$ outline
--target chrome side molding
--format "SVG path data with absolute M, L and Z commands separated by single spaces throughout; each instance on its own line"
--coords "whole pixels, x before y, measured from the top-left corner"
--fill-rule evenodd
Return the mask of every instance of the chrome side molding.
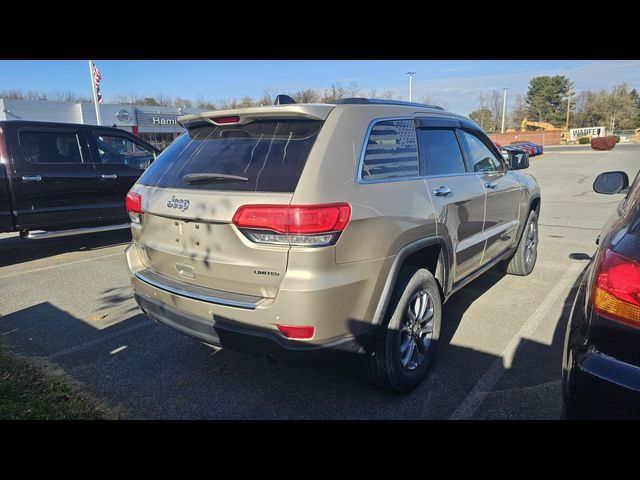
M 40 239 L 62 237 L 82 234 L 95 233 L 118 230 L 131 228 L 127 222 L 123 224 L 109 225 L 66 230 L 54 231 L 41 231 L 20 233 L 21 238 L 26 239 Z

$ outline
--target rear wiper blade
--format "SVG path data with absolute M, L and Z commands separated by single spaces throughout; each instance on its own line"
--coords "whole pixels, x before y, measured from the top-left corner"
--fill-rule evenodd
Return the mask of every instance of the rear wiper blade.
M 245 182 L 249 181 L 249 178 L 242 176 L 228 174 L 218 173 L 191 173 L 183 176 L 183 181 L 187 183 L 199 182 L 212 181 L 240 181 Z

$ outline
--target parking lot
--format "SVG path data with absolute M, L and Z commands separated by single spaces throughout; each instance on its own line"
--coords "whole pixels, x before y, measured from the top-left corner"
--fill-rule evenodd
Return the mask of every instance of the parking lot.
M 632 179 L 640 166 L 640 144 L 620 144 L 611 152 L 592 151 L 589 146 L 548 147 L 542 156 L 532 158 L 529 172 L 537 178 L 542 190 L 542 207 L 539 221 L 540 241 L 537 265 L 530 277 L 505 276 L 494 268 L 453 296 L 445 306 L 439 353 L 426 381 L 411 394 L 399 395 L 378 390 L 361 380 L 353 367 L 349 364 L 310 368 L 275 365 L 264 358 L 209 347 L 147 319 L 133 301 L 123 252 L 131 238 L 128 231 L 44 240 L 25 241 L 12 234 L 0 234 L 0 339 L 8 349 L 27 356 L 43 358 L 79 382 L 88 393 L 117 409 L 124 418 L 201 419 L 341 418 L 396 419 L 414 418 L 429 419 L 559 419 L 562 344 L 575 281 L 593 253 L 598 232 L 622 197 L 593 194 L 592 183 L 598 173 L 610 170 L 625 170 Z

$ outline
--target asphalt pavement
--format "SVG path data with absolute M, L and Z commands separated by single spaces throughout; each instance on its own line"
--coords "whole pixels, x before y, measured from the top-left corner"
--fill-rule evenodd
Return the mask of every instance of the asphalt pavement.
M 119 410 L 124 418 L 183 419 L 323 419 L 327 418 L 406 419 L 559 419 L 562 345 L 574 284 L 595 249 L 595 239 L 622 197 L 595 195 L 591 185 L 599 172 L 624 169 L 633 178 L 640 167 L 640 144 L 619 145 L 611 152 L 594 152 L 588 146 L 548 147 L 542 156 L 532 158 L 529 172 L 537 178 L 542 190 L 542 208 L 539 223 L 540 241 L 536 268 L 529 277 L 506 276 L 493 269 L 454 295 L 446 305 L 438 355 L 427 380 L 415 391 L 402 395 L 381 391 L 363 382 L 349 363 L 310 368 L 275 365 L 265 359 L 223 349 L 217 350 L 155 323 L 142 314 L 133 300 L 123 252 L 131 238 L 127 231 L 44 240 L 25 241 L 12 234 L 0 234 L 0 339 L 11 351 L 46 360 L 79 382 L 90 394 Z

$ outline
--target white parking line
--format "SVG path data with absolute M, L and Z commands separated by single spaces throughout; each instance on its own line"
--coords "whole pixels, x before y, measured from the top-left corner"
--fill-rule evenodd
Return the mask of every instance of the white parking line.
M 124 256 L 124 252 L 115 253 L 87 258 L 70 262 L 63 263 L 44 267 L 37 268 L 29 270 L 25 270 L 14 272 L 0 276 L 0 279 L 8 278 L 13 276 L 37 272 L 44 271 L 60 267 L 82 263 L 96 260 L 106 258 L 117 256 Z
M 574 282 L 578 273 L 584 265 L 579 263 L 572 263 L 558 282 L 547 295 L 537 308 L 521 327 L 491 366 L 479 380 L 469 394 L 458 406 L 449 419 L 454 420 L 471 419 L 486 397 L 492 390 L 507 369 L 511 368 L 512 362 L 518 346 L 523 338 L 531 336 L 546 317 L 549 312 L 560 297 L 567 294 Z

